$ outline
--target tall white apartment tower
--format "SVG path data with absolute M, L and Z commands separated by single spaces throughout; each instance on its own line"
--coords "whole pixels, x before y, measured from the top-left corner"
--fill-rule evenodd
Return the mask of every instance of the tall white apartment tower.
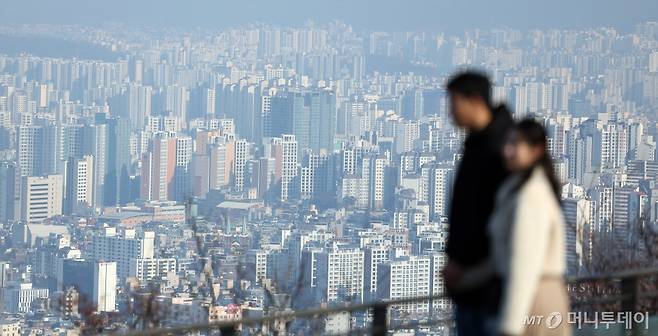
M 39 128 L 31 126 L 21 126 L 17 128 L 17 150 L 18 162 L 21 169 L 21 173 L 25 176 L 29 176 L 33 174 L 35 169 L 35 146 L 37 135 Z
M 609 124 L 604 124 L 601 130 L 601 162 L 602 168 L 616 168 L 623 165 L 626 161 L 627 147 L 627 138 L 626 129 L 617 124 L 607 123 Z
M 235 141 L 234 164 L 234 187 L 236 191 L 241 191 L 244 189 L 245 175 L 245 166 L 250 157 L 250 144 L 245 140 L 241 139 Z
M 562 201 L 563 210 L 565 219 L 566 229 L 567 265 L 569 274 L 577 274 L 581 267 L 585 264 L 591 261 L 592 255 L 593 240 L 594 230 L 596 226 L 595 217 L 596 204 L 592 200 L 584 198 L 567 198 Z
M 298 173 L 298 144 L 294 135 L 283 135 L 281 143 L 282 149 L 281 172 L 281 200 L 284 201 L 288 200 L 292 196 L 290 188 L 293 182 Z
M 92 206 L 93 202 L 93 156 L 85 156 L 77 162 L 77 179 L 76 190 L 77 202 L 86 204 L 88 206 Z
M 91 208 L 94 204 L 94 160 L 93 156 L 89 155 L 77 160 L 72 158 L 66 163 L 67 165 L 64 184 L 65 192 L 64 207 L 63 212 L 67 215 L 73 213 L 83 213 L 78 211 L 87 208 Z
M 192 137 L 176 137 L 176 147 L 175 166 L 173 174 L 174 184 L 173 191 L 169 198 L 174 200 L 183 201 L 192 194 L 191 185 L 191 163 L 193 148 L 193 144 Z
M 448 216 L 449 208 L 449 197 L 453 179 L 453 167 L 449 165 L 437 165 L 430 170 L 429 197 L 430 195 L 430 215 L 434 218 Z
M 366 182 L 369 186 L 369 196 L 370 208 L 376 210 L 382 209 L 384 206 L 385 175 L 385 170 L 388 165 L 388 159 L 382 155 L 383 156 L 371 157 L 369 166 L 370 170 L 368 176 L 370 180 Z
M 390 257 L 390 246 L 370 246 L 364 249 L 365 281 L 365 289 L 367 301 L 371 301 L 375 299 L 379 279 L 377 277 L 377 271 L 379 265 L 389 261 Z
M 95 262 L 94 267 L 93 299 L 98 312 L 111 312 L 116 311 L 117 269 L 117 262 Z
M 203 103 L 202 106 L 202 111 L 206 116 L 213 117 L 215 113 L 216 107 L 216 92 L 214 88 L 209 88 L 204 91 Z

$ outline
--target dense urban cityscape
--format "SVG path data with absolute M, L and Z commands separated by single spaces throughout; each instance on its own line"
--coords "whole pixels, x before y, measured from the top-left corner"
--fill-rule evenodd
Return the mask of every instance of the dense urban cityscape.
M 574 277 L 656 265 L 658 227 L 658 162 L 656 156 L 658 125 L 658 22 L 640 22 L 628 33 L 609 27 L 572 30 L 471 29 L 462 33 L 361 31 L 343 22 L 309 23 L 294 28 L 255 23 L 232 29 L 139 27 L 128 25 L 0 25 L 0 235 L 0 284 L 3 310 L 0 335 L 73 335 L 206 323 L 337 305 L 442 295 L 450 195 L 465 135 L 451 120 L 445 84 L 450 75 L 465 68 L 481 69 L 491 76 L 495 101 L 507 104 L 515 118 L 534 117 L 548 129 L 550 154 L 562 186 L 562 205 L 567 226 L 568 275 Z M 367 311 L 242 329 L 245 334 L 292 334 L 339 333 L 367 326 L 372 317 Z M 389 318 L 399 324 L 450 316 L 452 303 L 446 298 L 393 306 Z M 425 335 L 448 335 L 449 325 L 437 324 L 415 330 Z

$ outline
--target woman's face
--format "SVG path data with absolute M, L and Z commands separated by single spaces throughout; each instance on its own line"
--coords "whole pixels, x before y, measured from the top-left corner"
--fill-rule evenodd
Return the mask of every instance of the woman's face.
M 512 131 L 508 137 L 507 141 L 504 147 L 504 156 L 507 168 L 512 172 L 519 172 L 527 170 L 531 167 L 540 159 L 543 154 L 543 148 L 540 146 L 535 146 L 531 145 L 521 137 L 517 131 Z

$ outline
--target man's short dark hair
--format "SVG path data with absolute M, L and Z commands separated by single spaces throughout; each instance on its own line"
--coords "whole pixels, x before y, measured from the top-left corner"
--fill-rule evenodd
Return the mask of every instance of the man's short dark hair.
M 481 73 L 469 71 L 470 72 L 463 72 L 455 75 L 447 82 L 447 90 L 451 93 L 457 93 L 470 98 L 480 97 L 487 105 L 491 106 L 491 84 L 487 76 Z

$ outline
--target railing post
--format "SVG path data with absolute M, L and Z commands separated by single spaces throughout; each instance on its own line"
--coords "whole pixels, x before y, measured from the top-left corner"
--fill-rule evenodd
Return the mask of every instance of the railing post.
M 236 326 L 235 325 L 231 325 L 229 326 L 225 326 L 220 328 L 221 336 L 237 336 Z
M 388 328 L 387 323 L 387 306 L 384 304 L 377 304 L 373 306 L 373 317 L 371 329 L 371 336 L 385 336 L 387 332 Z
M 639 278 L 636 276 L 630 276 L 632 277 L 623 278 L 621 282 L 621 290 L 622 294 L 621 311 L 624 312 L 629 312 L 633 316 L 638 306 L 638 294 L 637 296 Z M 625 335 L 640 335 L 640 328 L 639 324 L 632 321 L 632 330 L 627 331 Z

